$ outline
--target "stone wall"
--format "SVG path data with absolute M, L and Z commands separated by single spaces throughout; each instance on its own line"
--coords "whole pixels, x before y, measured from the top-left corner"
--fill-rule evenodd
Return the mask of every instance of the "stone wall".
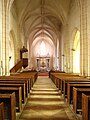
M 20 59 L 20 49 L 22 48 L 22 44 L 20 36 L 20 32 L 18 22 L 18 18 L 15 6 L 13 5 L 15 4 L 13 4 L 10 11 L 10 18 L 9 27 L 9 31 L 12 31 L 14 35 L 13 38 L 14 45 L 14 49 L 15 63 L 17 63 Z
M 80 30 L 80 10 L 79 6 L 78 6 L 76 1 L 72 1 L 70 5 L 70 9 L 68 15 L 68 19 L 66 25 L 62 27 L 62 34 L 63 38 L 62 36 L 64 43 L 63 41 L 64 47 L 64 51 L 63 49 L 64 53 L 63 51 L 64 57 L 64 70 L 67 72 L 73 72 L 72 64 L 73 64 L 72 58 L 73 52 L 72 54 L 73 43 L 75 35 L 76 30 Z

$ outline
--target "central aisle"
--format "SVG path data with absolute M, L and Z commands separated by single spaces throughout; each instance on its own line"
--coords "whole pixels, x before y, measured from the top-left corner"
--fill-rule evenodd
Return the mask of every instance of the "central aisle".
M 23 111 L 19 119 L 20 120 L 47 120 L 45 119 L 52 120 L 77 120 L 75 116 L 64 101 L 63 97 L 62 96 L 57 89 L 53 82 L 46 76 L 39 76 L 33 87 L 31 91 L 30 96 L 28 99 Z

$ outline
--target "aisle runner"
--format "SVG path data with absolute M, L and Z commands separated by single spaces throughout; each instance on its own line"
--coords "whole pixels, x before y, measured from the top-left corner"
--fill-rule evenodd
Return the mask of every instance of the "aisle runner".
M 32 89 L 31 94 L 29 99 L 28 97 L 28 100 L 24 109 L 21 115 L 19 120 L 76 120 L 74 115 L 67 106 L 64 101 L 63 97 L 62 97 L 53 83 L 47 76 L 39 76 L 37 80 Z

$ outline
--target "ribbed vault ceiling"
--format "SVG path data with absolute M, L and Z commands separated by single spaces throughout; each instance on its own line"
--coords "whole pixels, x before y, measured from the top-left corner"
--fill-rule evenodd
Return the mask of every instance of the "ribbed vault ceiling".
M 32 40 L 33 40 L 38 37 L 42 35 L 49 37 L 51 39 L 55 39 L 53 38 L 59 35 L 60 35 L 61 26 L 65 24 L 66 24 L 67 20 L 68 12 L 69 12 L 70 0 L 14 0 L 14 2 L 13 3 L 16 9 L 16 12 L 17 14 L 20 27 L 24 33 L 25 40 L 29 40 L 27 39 L 32 38 Z

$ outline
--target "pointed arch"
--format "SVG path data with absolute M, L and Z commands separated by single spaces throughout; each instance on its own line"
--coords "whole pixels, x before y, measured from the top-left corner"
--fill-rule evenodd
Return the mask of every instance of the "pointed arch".
M 73 73 L 80 73 L 80 31 L 78 29 L 75 31 L 75 35 L 74 38 L 72 52 L 73 50 Z
M 11 30 L 9 36 L 9 66 L 10 70 L 14 65 L 15 61 L 15 45 L 14 47 L 15 36 L 13 30 Z

